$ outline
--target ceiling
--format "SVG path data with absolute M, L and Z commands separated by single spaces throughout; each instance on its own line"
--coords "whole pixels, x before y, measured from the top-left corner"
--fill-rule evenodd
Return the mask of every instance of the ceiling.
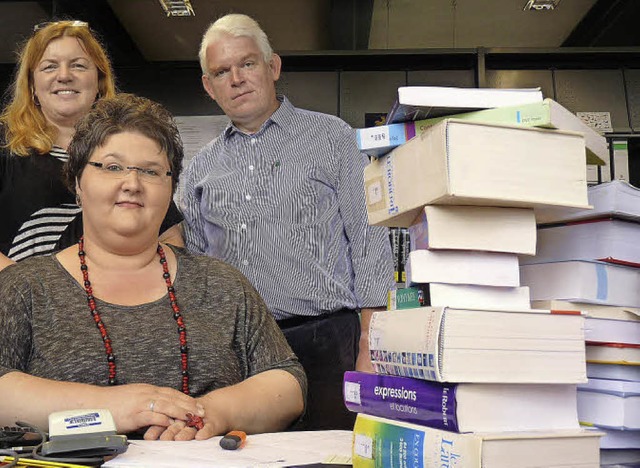
M 582 47 L 615 47 L 640 46 L 640 0 L 562 0 L 554 11 L 523 11 L 525 0 L 191 0 L 196 17 L 166 17 L 157 0 L 69 0 L 13 1 L 0 0 L 0 63 L 14 63 L 16 46 L 30 36 L 34 24 L 53 18 L 70 18 L 87 20 L 102 37 L 116 66 L 125 66 L 147 61 L 195 61 L 201 36 L 209 23 L 227 12 L 247 13 L 259 21 L 270 37 L 275 50 L 285 52 L 327 51 L 331 50 L 514 47 L 556 48 L 565 46 Z

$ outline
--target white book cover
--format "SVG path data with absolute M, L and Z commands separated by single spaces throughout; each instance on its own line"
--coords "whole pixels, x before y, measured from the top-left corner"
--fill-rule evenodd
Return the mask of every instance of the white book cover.
M 588 317 L 627 321 L 632 320 L 640 320 L 640 308 L 611 306 L 606 305 L 556 300 L 536 300 L 531 302 L 532 308 L 537 309 L 562 310 L 579 310 Z
M 589 379 L 588 383 L 579 385 L 577 398 L 579 419 L 583 423 L 600 427 L 623 430 L 640 430 L 640 382 L 621 381 L 602 379 Z
M 437 283 L 466 284 L 490 286 L 515 287 L 519 286 L 519 269 L 518 258 L 516 254 L 473 251 L 439 250 L 415 250 L 410 252 L 405 268 L 407 286 L 422 283 Z
M 535 256 L 520 256 L 521 264 L 569 260 L 598 260 L 624 264 L 640 267 L 640 222 L 634 222 L 618 219 L 607 218 L 538 228 L 537 249 Z
M 545 211 L 544 217 L 539 218 L 537 222 L 551 223 L 590 219 L 606 216 L 611 216 L 638 221 L 640 218 L 640 189 L 623 180 L 616 180 L 593 186 L 588 188 L 588 203 L 593 206 L 593 209 L 582 209 L 562 208 Z
M 640 320 L 634 320 L 627 321 L 617 320 L 613 320 L 600 318 L 586 317 L 585 322 L 585 340 L 591 342 L 599 342 L 608 343 L 615 342 L 623 344 L 640 345 Z
M 398 98 L 387 116 L 387 124 L 395 123 L 413 120 L 419 120 L 446 115 L 450 115 L 475 110 L 499 107 L 536 102 L 541 102 L 543 98 L 541 90 L 537 88 L 524 89 L 472 88 L 440 87 L 432 86 L 408 86 L 398 88 Z
M 607 364 L 587 363 L 587 378 L 618 380 L 640 382 L 640 366 L 612 364 Z
M 536 254 L 536 223 L 533 209 L 474 206 L 445 206 L 427 205 L 409 228 L 411 250 L 424 249 L 433 249 L 474 250 L 532 255 Z
M 372 161 L 365 169 L 365 193 L 370 224 L 400 227 L 409 227 L 425 205 L 466 205 L 535 208 L 539 211 L 555 206 L 567 206 L 587 208 L 587 190 L 584 154 L 584 138 L 581 134 L 552 130 L 501 125 L 446 119 L 383 157 Z
M 640 304 L 640 268 L 635 268 L 603 262 L 577 260 L 573 261 L 552 262 L 524 265 L 520 265 L 520 277 L 522 285 L 529 287 L 532 301 L 557 299 L 567 301 L 583 302 L 607 305 L 638 308 Z
M 461 284 L 429 283 L 430 304 L 433 306 L 446 306 L 454 308 L 473 308 L 495 310 L 522 310 L 530 308 L 530 299 L 528 287 L 504 287 L 484 286 Z

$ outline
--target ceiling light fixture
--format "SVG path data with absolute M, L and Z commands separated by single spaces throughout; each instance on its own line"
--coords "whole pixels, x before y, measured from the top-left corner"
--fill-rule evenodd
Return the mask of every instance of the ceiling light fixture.
M 161 5 L 167 16 L 195 16 L 195 13 L 191 4 L 190 0 L 158 0 Z
M 556 8 L 561 0 L 528 0 L 523 9 L 524 10 L 533 10 L 537 11 L 546 10 L 552 10 Z

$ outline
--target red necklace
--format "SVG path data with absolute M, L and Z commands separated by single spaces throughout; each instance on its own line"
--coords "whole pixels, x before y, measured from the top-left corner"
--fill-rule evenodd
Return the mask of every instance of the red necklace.
M 91 314 L 102 337 L 107 355 L 108 371 L 108 385 L 117 385 L 116 374 L 116 360 L 112 348 L 110 339 L 105 326 L 97 310 L 96 305 L 88 275 L 88 268 L 85 261 L 84 241 L 82 236 L 78 243 L 78 254 L 88 303 Z M 182 376 L 182 392 L 189 395 L 188 349 L 186 335 L 186 328 L 177 302 L 168 267 L 165 254 L 161 246 L 159 244 L 157 250 L 160 257 L 160 263 L 163 269 L 163 277 L 166 283 L 170 302 L 173 312 L 173 316 L 178 326 L 181 358 Z

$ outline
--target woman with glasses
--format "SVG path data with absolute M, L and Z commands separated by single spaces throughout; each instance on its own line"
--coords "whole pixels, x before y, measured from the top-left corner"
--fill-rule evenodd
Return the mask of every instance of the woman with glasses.
M 157 233 L 171 201 L 181 169 L 183 150 L 179 135 L 170 114 L 158 104 L 129 94 L 99 100 L 76 127 L 65 169 L 66 182 L 74 190 L 83 209 L 83 236 L 78 243 L 54 255 L 27 259 L 3 271 L 0 292 L 0 427 L 21 420 L 46 428 L 49 412 L 74 409 L 109 408 L 121 433 L 144 430 L 146 439 L 180 440 L 203 439 L 235 429 L 252 433 L 284 430 L 303 411 L 307 380 L 301 367 L 259 295 L 239 271 L 216 259 L 191 255 L 184 250 L 158 242 Z
M 32 36 L 24 45 L 20 53 L 15 78 L 10 89 L 11 100 L 0 117 L 0 204 L 3 218 L 0 224 L 0 268 L 31 256 L 49 253 L 75 243 L 81 233 L 80 209 L 61 179 L 62 166 L 68 157 L 66 150 L 73 135 L 76 122 L 87 113 L 95 101 L 103 97 L 112 97 L 115 93 L 114 79 L 110 63 L 104 50 L 86 23 L 79 21 L 60 21 L 38 25 Z M 182 218 L 174 204 L 161 229 L 164 239 L 182 245 L 179 224 Z

